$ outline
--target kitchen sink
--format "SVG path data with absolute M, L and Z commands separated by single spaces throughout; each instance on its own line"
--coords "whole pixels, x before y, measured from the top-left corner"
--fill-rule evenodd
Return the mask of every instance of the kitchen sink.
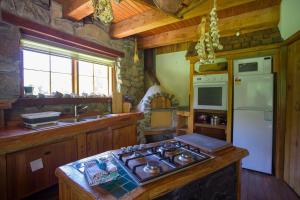
M 98 115 L 94 116 L 84 117 L 81 119 L 86 120 L 95 120 L 105 118 L 113 117 L 115 115 L 113 114 L 106 114 L 104 115 Z
M 103 118 L 103 116 L 98 115 L 96 116 L 92 116 L 84 117 L 81 119 L 86 120 L 94 120 Z
M 88 121 L 87 119 L 62 119 L 64 120 L 60 120 L 59 122 L 64 123 L 74 123 Z
M 89 121 L 100 119 L 112 117 L 115 115 L 113 114 L 106 114 L 104 115 L 100 115 L 92 116 L 84 117 L 77 119 L 74 118 L 70 119 L 63 119 L 58 122 L 65 123 L 75 123 Z

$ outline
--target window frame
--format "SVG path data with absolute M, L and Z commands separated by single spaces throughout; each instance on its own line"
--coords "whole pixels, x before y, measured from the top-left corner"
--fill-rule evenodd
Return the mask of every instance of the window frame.
M 72 93 L 76 94 L 79 96 L 77 97 L 71 99 L 84 99 L 79 94 L 79 60 L 74 58 L 70 58 L 71 60 L 71 75 Z M 108 80 L 107 78 L 108 84 L 108 91 L 112 88 L 111 92 L 109 96 L 103 97 L 93 97 L 87 99 L 90 99 L 86 101 L 91 101 L 93 98 L 95 102 L 99 102 L 99 99 L 103 99 L 104 101 L 111 102 L 113 94 L 113 88 L 114 82 L 113 84 L 114 78 L 114 65 L 111 66 L 106 64 L 100 64 L 105 66 L 108 68 L 112 68 L 111 73 L 109 73 L 110 70 L 106 70 L 108 71 Z M 20 48 L 20 62 L 19 66 L 20 74 L 20 98 L 24 98 L 29 99 L 31 98 L 25 97 L 24 90 L 24 69 L 25 71 L 24 62 L 24 50 L 29 51 L 40 53 L 44 52 L 37 51 L 30 49 L 31 50 Z M 51 78 L 49 80 L 50 82 L 49 85 L 51 89 Z M 50 77 L 51 75 L 51 65 L 50 67 Z M 93 81 L 93 91 L 94 89 L 94 79 Z M 56 99 L 51 97 L 52 98 L 44 98 L 47 99 Z M 61 98 L 63 102 L 63 99 L 69 99 L 67 98 Z M 91 62 L 94 65 L 99 63 L 95 63 Z M 51 56 L 53 54 L 47 54 Z M 85 62 L 89 62 L 90 61 L 83 61 Z M 93 80 L 94 78 L 94 73 L 93 75 Z M 60 55 L 56 55 L 54 56 L 58 56 Z M 44 102 L 48 102 L 50 101 L 46 101 Z M 60 56 L 63 57 L 65 56 Z M 77 102 L 76 100 L 74 101 Z
M 107 96 L 112 96 L 112 91 L 110 91 L 110 88 L 112 88 L 112 74 L 110 77 L 110 70 L 111 70 L 109 66 L 104 64 L 100 64 L 86 61 L 82 61 L 82 62 L 86 62 L 92 64 L 93 66 L 93 76 L 92 74 L 93 84 L 92 88 L 94 94 L 95 92 L 95 78 L 101 78 L 95 74 L 95 65 L 99 65 L 106 66 L 107 68 L 107 93 L 108 95 L 104 94 Z M 77 78 L 76 78 L 78 82 L 78 90 L 76 94 L 79 94 L 80 90 L 80 77 L 78 76 L 85 76 L 90 77 L 92 76 L 86 75 L 80 75 L 79 73 L 79 69 L 80 65 L 79 64 L 79 60 L 75 60 L 77 61 L 77 69 L 76 69 L 78 73 L 77 74 Z

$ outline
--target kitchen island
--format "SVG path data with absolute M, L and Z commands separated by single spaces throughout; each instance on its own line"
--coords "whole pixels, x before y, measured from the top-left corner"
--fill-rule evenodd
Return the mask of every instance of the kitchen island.
M 85 176 L 80 169 L 81 164 L 88 161 L 97 159 L 100 157 L 110 156 L 112 152 L 107 152 L 83 159 L 57 168 L 56 175 L 59 180 L 59 195 L 61 200 L 76 199 L 193 199 L 201 199 L 205 200 L 210 199 L 240 199 L 240 187 L 241 159 L 248 155 L 248 151 L 240 148 L 232 147 L 213 154 L 214 158 L 179 172 L 160 179 L 142 186 L 137 184 L 129 177 L 125 171 L 121 169 L 120 175 L 119 179 L 108 184 L 103 184 L 91 187 L 87 183 Z M 127 190 L 126 194 L 123 190 Z

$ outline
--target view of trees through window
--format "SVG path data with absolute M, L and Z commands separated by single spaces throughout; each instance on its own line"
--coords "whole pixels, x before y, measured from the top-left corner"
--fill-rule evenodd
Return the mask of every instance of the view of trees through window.
M 111 68 L 105 65 L 101 65 L 83 61 L 74 61 L 79 64 L 75 65 L 71 58 L 68 58 L 41 53 L 27 50 L 23 50 L 24 83 L 24 86 L 30 86 L 34 87 L 33 94 L 36 95 L 40 93 L 47 95 L 57 91 L 64 94 L 70 94 L 72 93 L 80 95 L 84 94 L 91 95 L 102 95 L 111 96 L 111 83 L 112 85 L 111 76 Z M 74 87 L 76 83 L 78 87 Z M 73 69 L 77 67 L 77 70 Z M 79 73 L 74 73 L 76 71 Z
M 110 95 L 111 93 L 109 85 L 110 85 L 111 70 L 112 69 L 104 65 L 95 64 L 87 62 L 81 61 L 80 60 L 78 64 L 79 68 L 79 93 L 81 94 L 83 93 L 101 95 L 101 94 Z

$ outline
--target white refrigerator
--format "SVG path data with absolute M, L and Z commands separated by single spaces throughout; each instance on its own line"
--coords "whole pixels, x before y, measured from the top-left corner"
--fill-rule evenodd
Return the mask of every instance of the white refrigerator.
M 248 169 L 266 173 L 272 174 L 272 155 L 273 133 L 273 84 L 274 86 L 273 74 L 261 74 L 257 75 L 239 75 L 234 77 L 234 100 L 233 143 L 236 146 L 246 148 L 249 152 L 249 156 L 248 156 L 242 160 L 242 167 Z

